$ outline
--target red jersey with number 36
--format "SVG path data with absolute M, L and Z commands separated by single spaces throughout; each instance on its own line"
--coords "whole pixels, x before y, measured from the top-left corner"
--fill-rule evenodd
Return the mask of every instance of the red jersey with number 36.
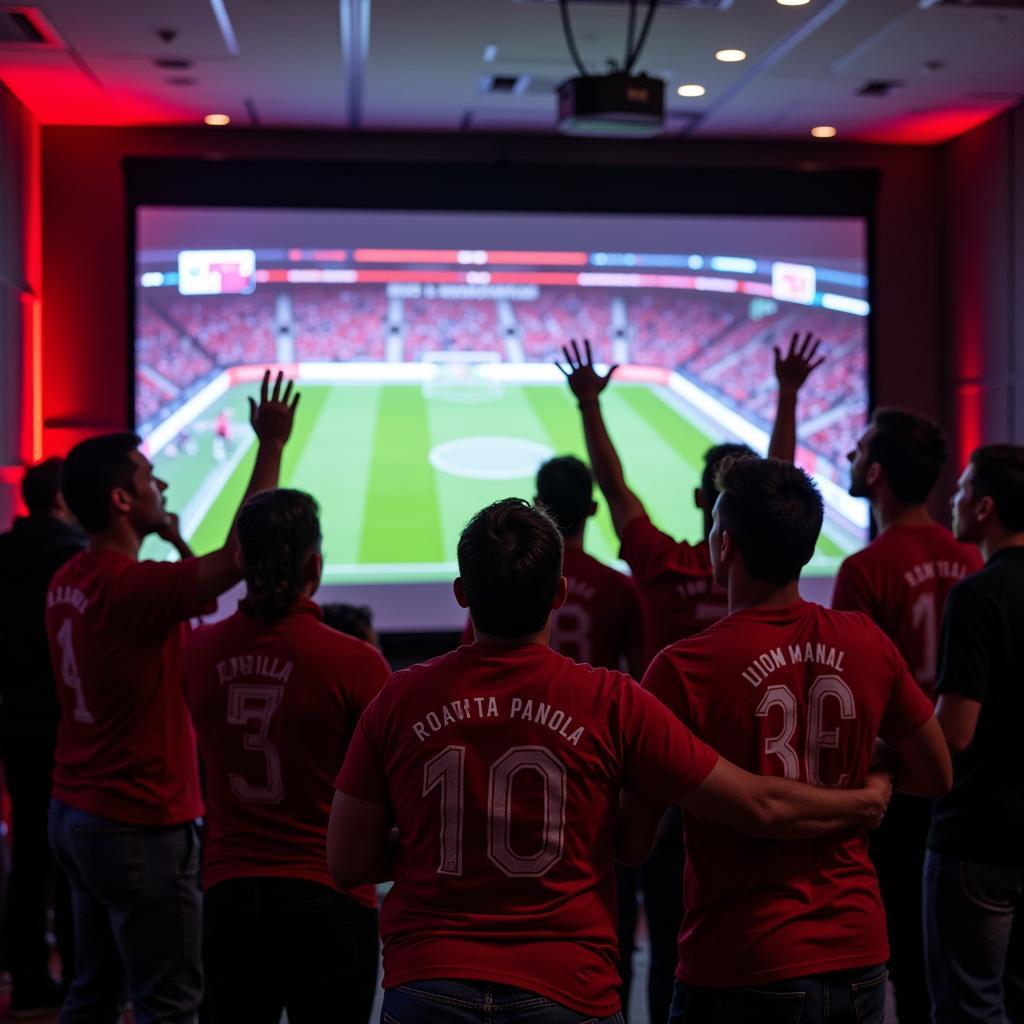
M 606 1017 L 619 1009 L 613 861 L 620 786 L 666 803 L 680 800 L 708 776 L 718 757 L 625 674 L 579 665 L 538 643 L 514 648 L 477 643 L 394 675 L 361 719 L 336 785 L 346 795 L 389 807 L 400 836 L 393 887 L 383 903 L 384 987 L 435 978 L 469 978 L 525 988 L 587 1014 Z
M 204 761 L 207 805 L 207 831 L 204 844 L 203 879 L 206 888 L 228 879 L 248 876 L 301 878 L 335 888 L 326 868 L 326 836 L 335 779 L 358 718 L 386 680 L 390 668 L 375 647 L 323 625 L 318 605 L 302 598 L 285 617 L 271 625 L 240 610 L 223 622 L 199 629 L 192 635 L 186 650 L 186 691 Z M 375 889 L 371 886 L 347 892 L 356 901 L 375 908 Z
M 894 744 L 917 732 L 932 715 L 932 706 L 914 682 L 893 643 L 864 615 L 836 612 L 802 601 L 781 608 L 754 608 L 737 612 L 695 637 L 665 649 L 652 664 L 643 681 L 695 734 L 747 771 L 825 786 L 857 787 L 863 784 L 878 736 Z M 717 987 L 743 986 L 885 963 L 888 957 L 885 915 L 863 828 L 800 842 L 744 838 L 723 826 L 685 814 L 684 920 L 680 934 L 679 978 L 689 985 Z
M 198 560 L 172 562 L 138 561 L 118 552 L 108 550 L 78 554 L 63 566 L 52 579 L 47 594 L 46 625 L 61 711 L 55 755 L 53 797 L 75 808 L 114 821 L 143 826 L 177 825 L 202 815 L 194 736 L 182 688 L 181 656 L 189 619 L 202 613 L 198 584 Z
M 839 570 L 832 601 L 834 609 L 864 612 L 886 633 L 900 651 L 922 689 L 933 701 L 941 622 L 949 592 L 960 579 L 981 569 L 983 561 L 977 547 L 959 542 L 944 526 L 935 523 L 919 526 L 891 526 L 868 546 L 845 560 Z

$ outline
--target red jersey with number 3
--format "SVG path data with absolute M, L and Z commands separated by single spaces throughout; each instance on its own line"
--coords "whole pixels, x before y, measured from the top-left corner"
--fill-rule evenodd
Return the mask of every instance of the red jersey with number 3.
M 625 674 L 579 665 L 538 643 L 516 648 L 477 643 L 394 675 L 361 719 L 336 785 L 346 795 L 389 807 L 400 834 L 393 887 L 383 902 L 384 987 L 435 978 L 469 978 L 525 988 L 589 1015 L 608 1016 L 619 1008 L 613 862 L 620 786 L 668 803 L 681 799 L 708 776 L 718 757 Z
M 879 625 L 899 649 L 920 686 L 933 701 L 941 622 L 949 592 L 960 579 L 981 569 L 984 561 L 976 547 L 957 541 L 947 529 L 937 523 L 917 526 L 891 526 L 869 545 L 844 561 L 837 577 L 832 603 L 835 609 L 863 612 Z
M 647 646 L 648 660 L 666 645 L 696 634 L 728 614 L 728 601 L 726 591 L 714 583 L 707 541 L 694 545 L 676 540 L 656 528 L 646 514 L 628 520 L 622 534 L 620 556 L 629 566 L 643 599 L 647 625 Z
M 645 649 L 644 618 L 640 595 L 632 579 L 580 550 L 566 547 L 564 554 L 563 573 L 568 580 L 568 596 L 564 605 L 552 612 L 549 644 L 553 650 L 582 664 L 619 670 L 631 658 L 642 659 Z M 473 623 L 467 622 L 460 641 L 466 644 L 474 642 Z
M 910 736 L 928 722 L 933 708 L 910 676 L 894 644 L 864 615 L 833 611 L 802 601 L 781 608 L 754 608 L 735 613 L 698 636 L 665 649 L 653 662 L 643 681 L 695 734 L 747 771 L 825 786 L 857 787 L 863 784 L 878 735 L 893 744 Z M 723 826 L 685 814 L 684 920 L 680 934 L 679 979 L 693 986 L 735 987 L 880 964 L 888 959 L 885 915 L 863 828 L 799 842 L 744 838 Z
M 75 808 L 111 820 L 140 826 L 162 826 L 184 823 L 202 814 L 194 736 L 183 693 L 181 656 L 189 619 L 200 614 L 197 561 L 170 562 L 138 561 L 116 551 L 81 552 L 54 575 L 47 593 L 46 625 L 61 711 L 55 755 L 53 797 Z
M 386 661 L 373 646 L 325 626 L 317 604 L 302 598 L 282 620 L 269 624 L 240 611 L 223 622 L 196 630 L 186 649 L 186 689 L 204 763 L 207 805 L 207 830 L 204 846 L 203 879 L 206 888 L 228 879 L 247 876 L 301 878 L 335 888 L 326 868 L 326 836 L 335 779 L 357 720 L 390 674 Z M 371 885 L 347 893 L 358 902 L 375 908 L 375 891 Z

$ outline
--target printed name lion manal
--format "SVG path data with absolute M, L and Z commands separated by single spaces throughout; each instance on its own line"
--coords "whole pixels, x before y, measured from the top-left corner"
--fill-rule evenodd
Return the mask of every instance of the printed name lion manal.
M 454 700 L 444 705 L 436 712 L 430 712 L 422 719 L 413 724 L 413 732 L 422 743 L 429 736 L 456 722 L 474 718 L 503 718 L 497 699 L 493 697 L 475 697 Z M 504 718 L 540 723 L 575 746 L 586 730 L 581 726 L 570 732 L 573 720 L 571 715 L 544 702 L 514 697 L 505 711 Z
M 776 647 L 758 656 L 742 674 L 743 678 L 756 687 L 775 671 L 789 664 L 813 663 L 832 668 L 838 673 L 842 671 L 845 652 L 821 643 L 813 644 L 809 642 L 805 644 L 789 645 L 786 651 L 781 647 Z

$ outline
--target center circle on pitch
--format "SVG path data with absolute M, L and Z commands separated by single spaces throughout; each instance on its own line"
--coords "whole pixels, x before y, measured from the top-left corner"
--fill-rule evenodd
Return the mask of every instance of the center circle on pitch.
M 429 452 L 429 461 L 436 470 L 453 475 L 472 479 L 491 480 L 516 479 L 533 476 L 542 462 L 552 457 L 554 452 L 542 444 L 521 438 L 504 436 L 476 436 L 452 440 L 436 446 Z

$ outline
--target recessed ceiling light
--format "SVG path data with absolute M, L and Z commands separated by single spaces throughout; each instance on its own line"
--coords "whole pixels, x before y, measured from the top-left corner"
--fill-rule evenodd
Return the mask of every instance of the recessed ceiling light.
M 808 4 L 811 0 L 777 0 L 777 4 L 784 6 L 802 6 Z
M 812 137 L 825 139 L 835 137 L 837 134 L 837 129 L 832 126 L 818 126 L 811 129 Z
M 487 63 L 491 63 L 495 61 L 497 54 L 497 44 L 489 44 L 484 47 L 483 54 L 483 62 Z
M 706 91 L 705 87 L 698 84 L 683 84 L 676 89 L 679 96 L 688 98 L 695 97 L 699 97 L 705 95 Z
M 716 52 L 715 56 L 718 61 L 725 62 L 740 62 L 746 59 L 747 52 L 737 49 L 724 49 Z
M 209 114 L 204 117 L 205 124 L 212 126 L 222 126 L 230 124 L 230 116 L 225 114 Z

